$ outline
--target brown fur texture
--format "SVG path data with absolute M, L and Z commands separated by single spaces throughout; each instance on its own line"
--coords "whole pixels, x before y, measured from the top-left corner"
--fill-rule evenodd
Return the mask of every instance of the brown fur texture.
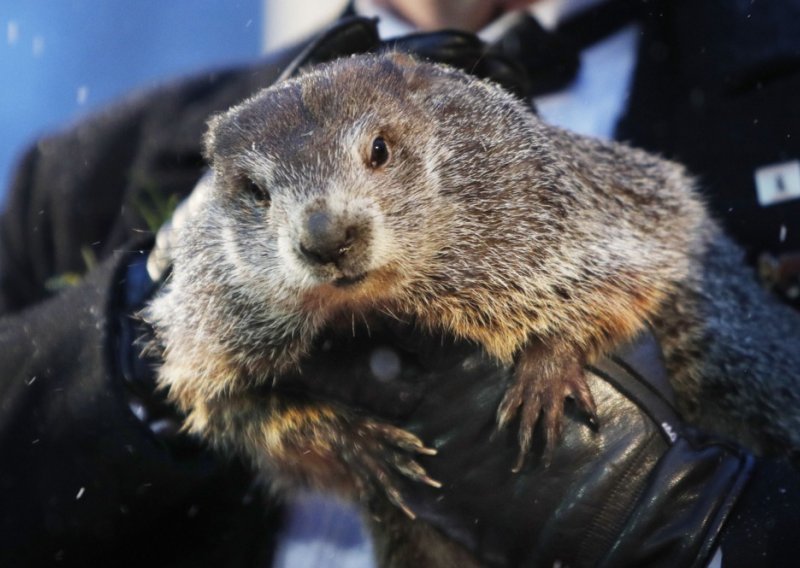
M 516 362 L 517 378 L 499 413 L 501 425 L 520 413 L 522 449 L 541 412 L 555 435 L 565 395 L 573 395 L 590 411 L 591 395 L 582 383 L 582 367 L 651 323 L 663 345 L 685 416 L 761 450 L 795 448 L 800 440 L 798 376 L 800 349 L 787 347 L 786 336 L 800 337 L 800 318 L 765 297 L 742 267 L 740 251 L 722 235 L 681 166 L 625 146 L 581 137 L 541 123 L 522 103 L 495 86 L 448 68 L 420 63 L 402 55 L 358 56 L 319 67 L 265 90 L 211 121 L 205 147 L 214 172 L 203 188 L 205 207 L 180 231 L 171 280 L 147 310 L 165 354 L 159 380 L 188 415 L 187 427 L 224 447 L 248 454 L 276 487 L 310 486 L 361 499 L 375 491 L 364 479 L 374 479 L 387 444 L 399 451 L 429 452 L 421 443 L 321 404 L 302 406 L 277 400 L 258 405 L 250 395 L 280 373 L 295 367 L 321 329 L 382 313 L 476 342 L 505 365 Z M 399 466 L 408 474 L 432 483 L 410 457 Z M 365 471 L 352 470 L 366 454 Z M 353 445 L 354 433 L 371 444 Z

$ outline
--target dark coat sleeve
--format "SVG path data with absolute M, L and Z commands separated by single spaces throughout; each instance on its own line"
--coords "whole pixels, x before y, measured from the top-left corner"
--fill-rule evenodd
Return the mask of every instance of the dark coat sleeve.
M 203 172 L 201 141 L 207 118 L 272 82 L 291 52 L 250 69 L 211 74 L 174 83 L 128 99 L 36 144 L 23 158 L 0 220 L 0 519 L 0 565 L 231 566 L 263 565 L 278 514 L 251 495 L 252 478 L 239 463 L 221 463 L 201 451 L 180 455 L 153 436 L 132 414 L 115 359 L 117 302 L 131 243 L 156 227 L 151 218 L 171 195 L 186 196 Z M 65 289 L 53 285 L 66 275 L 79 283 Z
M 0 566 L 70 565 L 204 566 L 208 565 L 253 566 L 259 554 L 269 554 L 270 526 L 276 519 L 250 494 L 252 480 L 242 466 L 217 462 L 202 451 L 177 453 L 154 437 L 130 412 L 115 358 L 116 291 L 125 275 L 125 254 L 117 254 L 108 259 L 78 286 L 0 320 L 0 449 Z

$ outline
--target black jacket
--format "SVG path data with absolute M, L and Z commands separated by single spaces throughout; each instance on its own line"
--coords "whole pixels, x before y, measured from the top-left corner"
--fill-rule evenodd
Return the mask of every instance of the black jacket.
M 663 3 L 655 2 L 645 22 L 628 109 L 618 127 L 617 138 L 682 162 L 697 176 L 715 214 L 751 253 L 800 251 L 800 199 L 764 207 L 757 200 L 755 171 L 763 166 L 800 160 L 800 108 L 795 101 L 800 88 L 800 37 L 796 23 L 800 20 L 800 2 L 793 0 L 778 2 L 752 2 L 748 0 L 675 0 Z

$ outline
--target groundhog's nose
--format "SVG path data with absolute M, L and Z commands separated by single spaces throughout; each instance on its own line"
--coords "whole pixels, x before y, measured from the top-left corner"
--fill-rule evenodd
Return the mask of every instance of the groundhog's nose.
M 356 228 L 339 222 L 333 219 L 329 213 L 322 211 L 315 211 L 308 216 L 305 225 L 305 230 L 299 246 L 301 252 L 311 262 L 319 264 L 337 264 L 350 250 L 356 237 Z

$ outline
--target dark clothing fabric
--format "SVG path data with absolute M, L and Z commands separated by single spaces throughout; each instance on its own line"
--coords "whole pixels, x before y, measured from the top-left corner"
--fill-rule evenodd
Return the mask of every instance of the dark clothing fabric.
M 800 488 L 797 469 L 788 462 L 780 460 L 764 460 L 756 467 L 746 490 L 730 515 L 721 538 L 722 568 L 750 568 L 762 566 L 775 567 L 789 567 L 798 565 L 797 529 L 800 525 Z
M 779 2 L 752 2 L 748 0 L 673 0 L 669 2 L 647 2 L 653 6 L 644 21 L 634 81 L 628 109 L 618 128 L 618 138 L 684 163 L 697 176 L 715 214 L 738 241 L 747 247 L 752 257 L 765 250 L 774 253 L 800 251 L 800 198 L 763 207 L 758 202 L 755 175 L 756 168 L 800 159 L 800 107 L 795 103 L 800 89 L 800 36 L 796 22 L 800 21 L 800 2 L 794 0 Z
M 124 254 L 114 254 L 79 286 L 0 319 L 0 368 L 3 374 L 0 384 L 0 566 L 263 566 L 268 560 L 278 518 L 277 509 L 266 508 L 253 487 L 251 476 L 242 465 L 214 460 L 198 449 L 177 452 L 149 434 L 127 406 L 119 376 L 113 340 L 119 289 L 125 274 Z

